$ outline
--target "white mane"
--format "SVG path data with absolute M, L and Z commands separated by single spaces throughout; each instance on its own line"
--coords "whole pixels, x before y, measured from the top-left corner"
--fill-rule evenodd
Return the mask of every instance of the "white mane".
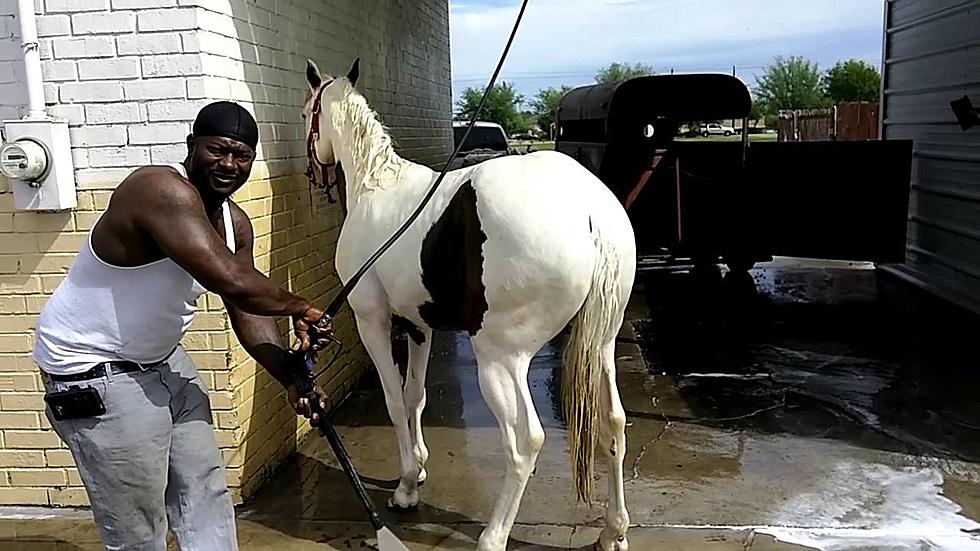
M 332 124 L 340 140 L 348 146 L 354 162 L 354 167 L 343 167 L 354 178 L 355 186 L 363 185 L 367 189 L 386 189 L 398 180 L 400 170 L 405 162 L 394 150 L 390 137 L 374 111 L 369 107 L 365 98 L 345 79 L 341 79 L 336 83 L 344 88 L 341 91 L 341 99 L 335 102 L 332 109 Z

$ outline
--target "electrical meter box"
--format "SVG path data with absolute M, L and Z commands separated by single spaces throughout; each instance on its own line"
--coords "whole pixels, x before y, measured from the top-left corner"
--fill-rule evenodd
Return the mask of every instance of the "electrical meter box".
M 14 205 L 16 210 L 57 211 L 75 208 L 77 204 L 73 162 L 67 121 L 41 119 L 37 120 L 14 120 L 4 121 L 4 141 L 0 149 L 0 172 L 10 180 L 14 193 Z

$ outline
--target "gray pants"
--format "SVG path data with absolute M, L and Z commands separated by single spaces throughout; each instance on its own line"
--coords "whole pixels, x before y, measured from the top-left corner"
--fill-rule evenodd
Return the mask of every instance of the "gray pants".
M 222 458 L 215 441 L 207 389 L 183 348 L 178 348 L 166 363 L 146 371 L 112 375 L 81 382 L 54 382 L 43 376 L 48 391 L 66 390 L 69 386 L 96 387 L 105 404 L 106 413 L 93 418 L 56 421 L 48 408 L 47 415 L 55 430 L 70 449 L 87 492 L 106 549 L 165 551 L 168 523 L 181 551 L 221 551 L 237 549 L 235 519 Z

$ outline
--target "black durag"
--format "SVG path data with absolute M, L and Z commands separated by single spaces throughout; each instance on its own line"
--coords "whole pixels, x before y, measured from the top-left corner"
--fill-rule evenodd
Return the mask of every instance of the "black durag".
M 194 137 L 223 137 L 235 140 L 245 144 L 255 150 L 258 140 L 258 131 L 256 121 L 248 111 L 238 104 L 230 101 L 219 101 L 210 104 L 201 109 L 194 122 L 192 130 Z

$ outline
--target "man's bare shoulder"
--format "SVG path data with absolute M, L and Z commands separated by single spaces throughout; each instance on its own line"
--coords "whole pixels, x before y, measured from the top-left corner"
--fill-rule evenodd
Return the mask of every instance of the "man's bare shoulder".
M 175 169 L 164 166 L 147 166 L 138 169 L 133 172 L 119 184 L 114 194 L 114 199 L 128 204 L 132 201 L 144 207 L 153 206 L 159 206 L 162 202 L 185 206 L 191 203 L 200 203 L 199 193 Z

